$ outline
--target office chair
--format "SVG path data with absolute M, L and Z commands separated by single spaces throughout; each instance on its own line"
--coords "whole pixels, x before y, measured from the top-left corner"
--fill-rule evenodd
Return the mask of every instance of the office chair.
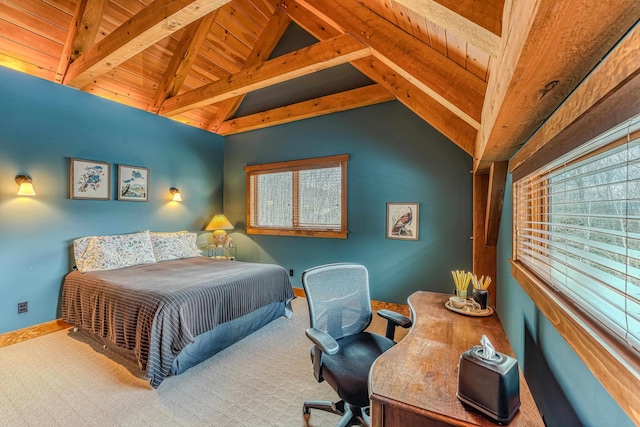
M 369 289 L 368 272 L 364 266 L 355 264 L 329 264 L 306 270 L 301 277 L 309 308 L 310 328 L 306 330 L 306 334 L 314 344 L 311 350 L 311 356 L 315 378 L 319 382 L 326 380 L 337 393 L 340 398 L 340 402 L 320 401 L 305 401 L 303 408 L 303 416 L 308 425 L 311 409 L 318 409 L 343 416 L 337 426 L 343 427 L 355 425 L 368 426 L 370 422 L 369 409 L 368 378 L 371 365 L 384 352 L 395 344 L 393 340 L 396 326 L 407 327 L 411 326 L 411 320 L 405 316 L 388 310 L 378 310 L 378 314 L 387 320 L 386 337 L 365 331 L 372 319 L 372 312 Z

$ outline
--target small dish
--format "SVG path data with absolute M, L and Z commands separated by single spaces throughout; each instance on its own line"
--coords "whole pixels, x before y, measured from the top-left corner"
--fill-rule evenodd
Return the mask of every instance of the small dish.
M 466 299 L 461 297 L 455 296 L 451 296 L 449 299 L 450 305 L 455 308 L 460 309 L 464 308 L 467 303 Z

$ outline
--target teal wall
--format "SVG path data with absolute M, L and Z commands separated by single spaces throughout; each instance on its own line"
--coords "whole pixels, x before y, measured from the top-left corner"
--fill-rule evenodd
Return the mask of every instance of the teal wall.
M 510 174 L 506 186 L 498 243 L 497 262 L 497 311 L 518 359 L 524 371 L 539 408 L 544 416 L 548 427 L 566 427 L 571 425 L 600 426 L 634 426 L 632 422 L 549 321 L 539 310 L 511 274 L 510 260 L 512 251 L 512 184 Z
M 472 269 L 472 198 L 471 157 L 396 101 L 225 137 L 224 207 L 226 215 L 236 227 L 231 235 L 238 242 L 237 255 L 240 260 L 274 262 L 294 271 L 292 285 L 301 287 L 300 274 L 309 267 L 332 262 L 357 262 L 366 265 L 370 273 L 372 299 L 406 304 L 406 298 L 416 290 L 452 292 L 453 284 L 450 271 L 454 269 Z M 348 239 L 334 239 L 249 235 L 244 234 L 246 207 L 246 181 L 243 169 L 246 165 L 341 154 L 350 154 L 348 166 Z M 404 241 L 385 239 L 386 202 L 418 202 L 420 206 L 419 241 Z
M 202 230 L 213 213 L 222 211 L 224 177 L 224 211 L 237 228 L 230 233 L 238 243 L 238 259 L 278 263 L 296 272 L 291 282 L 299 288 L 302 270 L 321 263 L 351 261 L 369 266 L 373 299 L 402 303 L 416 289 L 452 292 L 451 269 L 471 269 L 471 158 L 400 104 L 392 102 L 223 138 L 74 90 L 0 67 L 0 311 L 0 334 L 59 318 L 59 295 L 63 277 L 73 264 L 70 250 L 72 239 L 85 235 L 126 233 L 142 230 Z M 629 426 L 633 424 L 511 276 L 508 260 L 511 254 L 511 180 L 507 184 L 498 245 L 497 311 L 548 425 Z M 245 235 L 245 164 L 350 153 L 348 198 L 350 235 L 347 240 Z M 84 158 L 112 163 L 113 187 L 118 163 L 150 168 L 151 199 L 148 203 L 74 200 L 68 199 L 68 157 Z M 385 202 L 420 202 L 420 238 L 418 242 L 385 240 Z M 15 174 L 27 173 L 33 176 L 37 197 L 16 197 Z M 169 187 L 178 186 L 183 193 L 184 203 L 170 203 Z M 29 301 L 29 313 L 17 315 L 17 302 Z
M 182 124 L 71 89 L 0 67 L 0 233 L 0 333 L 14 330 L 59 318 L 59 296 L 63 277 L 74 263 L 69 249 L 73 239 L 84 235 L 129 233 L 144 230 L 202 230 L 213 213 L 222 210 L 223 138 Z M 69 200 L 69 184 L 68 161 L 70 157 L 102 161 L 112 164 L 112 201 Z M 117 163 L 145 167 L 150 169 L 150 202 L 115 201 Z M 17 197 L 16 174 L 26 173 L 32 177 L 37 197 Z M 169 187 L 179 187 L 183 196 L 184 203 L 170 202 Z M 29 301 L 29 312 L 17 315 L 17 302 Z

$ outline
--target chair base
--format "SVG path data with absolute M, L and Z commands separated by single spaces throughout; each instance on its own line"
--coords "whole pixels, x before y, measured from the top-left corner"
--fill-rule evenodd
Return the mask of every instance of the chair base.
M 337 427 L 359 426 L 369 427 L 370 423 L 369 407 L 361 408 L 361 407 L 349 404 L 341 400 L 340 402 L 322 401 L 305 401 L 303 408 L 303 416 L 307 425 L 309 424 L 310 412 L 311 409 L 316 409 L 343 416 L 337 425 Z

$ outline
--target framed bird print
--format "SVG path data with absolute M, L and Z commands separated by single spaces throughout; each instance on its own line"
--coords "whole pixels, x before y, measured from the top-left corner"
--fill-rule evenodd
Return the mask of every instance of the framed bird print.
M 70 165 L 70 199 L 110 200 L 110 185 L 111 181 L 110 166 L 108 163 L 95 161 L 71 158 L 69 163 Z
M 412 240 L 418 240 L 419 220 L 419 203 L 399 203 L 387 202 L 386 227 L 386 239 Z
M 118 200 L 133 201 L 149 201 L 149 171 L 147 168 L 122 165 L 118 165 Z

